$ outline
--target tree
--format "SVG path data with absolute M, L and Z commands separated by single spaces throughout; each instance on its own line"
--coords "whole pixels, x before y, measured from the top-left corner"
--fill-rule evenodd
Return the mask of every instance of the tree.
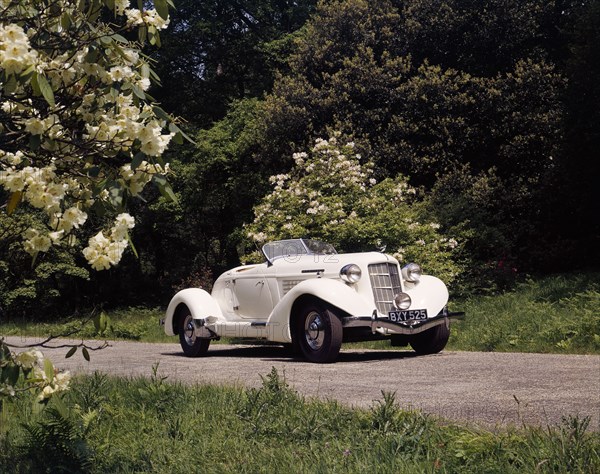
M 109 213 L 117 214 L 109 231 L 100 231 L 88 241 L 82 253 L 94 270 L 107 269 L 119 262 L 129 239 L 128 233 L 135 221 L 125 210 L 130 199 L 139 195 L 146 183 L 153 181 L 167 194 L 172 194 L 165 177 L 169 166 L 161 160 L 161 155 L 172 139 L 181 139 L 181 133 L 173 121 L 146 93 L 155 75 L 140 48 L 146 41 L 155 45 L 159 40 L 158 32 L 168 25 L 168 0 L 155 0 L 155 8 L 129 8 L 129 1 L 28 0 L 24 1 L 3 0 L 0 4 L 0 89 L 2 93 L 0 149 L 0 183 L 8 194 L 6 210 L 11 215 L 19 205 L 41 210 L 46 216 L 46 226 L 31 227 L 24 231 L 24 248 L 35 259 L 40 252 L 47 252 L 53 245 L 66 245 L 88 221 L 88 215 L 100 216 L 99 225 L 107 225 Z
M 224 117 L 233 101 L 260 96 L 271 88 L 275 70 L 283 67 L 292 42 L 293 33 L 303 25 L 317 1 L 313 0 L 292 1 L 288 0 L 179 0 L 175 11 L 171 13 L 171 27 L 162 36 L 162 47 L 152 54 L 157 62 L 157 72 L 166 84 L 178 84 L 177 89 L 167 87 L 154 91 L 166 110 L 183 117 L 196 127 L 209 127 L 211 123 Z
M 423 186 L 428 193 L 440 194 L 429 202 L 449 204 L 430 207 L 445 231 L 472 240 L 471 251 L 487 266 L 508 258 L 521 260 L 523 267 L 533 269 L 545 258 L 542 251 L 533 251 L 554 168 L 563 143 L 563 130 L 565 77 L 546 48 L 547 24 L 557 5 L 539 1 L 523 2 L 487 2 L 418 0 L 407 2 L 348 0 L 319 3 L 318 10 L 305 27 L 290 61 L 290 73 L 279 77 L 265 103 L 264 134 L 273 143 L 260 153 L 276 169 L 285 170 L 282 158 L 332 127 L 351 134 L 368 148 L 378 179 L 406 175 L 412 185 Z M 476 237 L 484 234 L 494 225 L 499 233 L 494 241 L 502 244 L 493 247 Z M 480 193 L 476 200 L 467 198 L 475 181 L 485 185 L 486 192 Z M 489 31 L 472 23 L 473 18 L 493 27 Z M 457 46 L 444 37 L 461 38 Z M 471 219 L 485 209 L 481 218 Z M 459 200 L 463 205 L 451 208 Z

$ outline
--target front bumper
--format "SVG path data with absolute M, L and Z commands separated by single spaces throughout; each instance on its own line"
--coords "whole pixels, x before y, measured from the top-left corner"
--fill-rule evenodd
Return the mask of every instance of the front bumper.
M 385 329 L 389 330 L 394 334 L 412 335 L 420 333 L 439 325 L 448 324 L 451 319 L 464 319 L 465 312 L 451 312 L 444 308 L 439 314 L 424 321 L 414 321 L 412 325 L 405 323 L 391 321 L 386 317 L 380 318 L 376 309 L 371 316 L 347 317 L 342 318 L 342 325 L 344 328 L 365 327 L 369 327 L 373 333 L 380 332 Z

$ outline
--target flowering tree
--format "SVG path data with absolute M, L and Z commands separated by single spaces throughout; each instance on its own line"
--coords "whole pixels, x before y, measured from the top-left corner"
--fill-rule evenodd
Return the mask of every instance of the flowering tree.
M 174 122 L 146 93 L 152 81 L 157 79 L 141 49 L 145 43 L 160 45 L 159 31 L 168 25 L 168 0 L 155 0 L 153 9 L 145 8 L 148 2 L 138 2 L 138 8 L 129 8 L 130 0 L 0 0 L 0 183 L 9 194 L 5 209 L 10 214 L 22 203 L 45 212 L 47 224 L 46 228 L 29 228 L 23 235 L 25 250 L 34 257 L 53 246 L 72 242 L 78 229 L 87 223 L 89 214 L 116 214 L 112 228 L 98 232 L 82 252 L 93 269 L 102 270 L 118 263 L 129 240 L 128 232 L 134 225 L 134 218 L 125 212 L 128 199 L 139 195 L 146 184 L 153 181 L 163 193 L 175 198 L 165 179 L 169 167 L 160 157 L 172 139 L 181 140 L 182 133 Z
M 339 133 L 335 133 L 329 140 L 317 139 L 311 151 L 293 154 L 295 165 L 289 174 L 280 174 L 269 178 L 275 189 L 255 208 L 255 221 L 246 227 L 247 235 L 258 244 L 275 239 L 306 237 L 321 238 L 346 251 L 384 249 L 402 261 L 417 261 L 428 271 L 451 281 L 458 271 L 458 265 L 451 259 L 458 244 L 456 240 L 439 234 L 440 225 L 429 220 L 416 189 L 410 186 L 405 178 L 387 179 L 377 183 L 371 163 L 364 163 L 353 142 L 342 141 Z

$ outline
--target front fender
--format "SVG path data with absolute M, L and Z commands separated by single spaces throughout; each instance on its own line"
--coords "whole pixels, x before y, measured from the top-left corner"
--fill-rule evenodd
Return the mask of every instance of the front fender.
M 428 275 L 422 275 L 421 279 L 417 285 L 405 283 L 404 291 L 410 295 L 412 301 L 411 308 L 418 309 L 427 309 L 429 317 L 432 318 L 439 314 L 447 304 L 449 298 L 449 294 L 446 286 L 443 281 L 435 277 Z
M 194 319 L 204 319 L 211 316 L 221 319 L 223 318 L 222 312 L 216 300 L 206 291 L 198 288 L 189 288 L 178 292 L 171 300 L 168 306 L 165 319 L 164 330 L 167 335 L 172 336 L 176 334 L 174 317 L 178 307 L 183 304 L 187 306 L 191 313 Z
M 318 298 L 335 307 L 353 316 L 371 315 L 375 307 L 373 302 L 365 299 L 353 289 L 341 281 L 323 278 L 316 278 L 302 281 L 291 289 L 280 301 L 275 307 L 270 316 L 267 323 L 269 339 L 274 341 L 287 343 L 291 342 L 290 316 L 294 304 L 299 297 L 309 295 Z

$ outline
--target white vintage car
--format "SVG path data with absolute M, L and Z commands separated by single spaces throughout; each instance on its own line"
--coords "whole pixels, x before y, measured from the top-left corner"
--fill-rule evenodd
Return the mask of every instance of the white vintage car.
M 178 335 L 185 355 L 192 357 L 205 355 L 211 340 L 222 337 L 260 339 L 289 345 L 311 362 L 333 362 L 337 358 L 342 342 L 389 338 L 393 345 L 410 345 L 420 355 L 440 352 L 448 342 L 450 318 L 460 317 L 465 313 L 451 313 L 447 310 L 448 292 L 444 282 L 432 276 L 423 275 L 419 265 L 410 263 L 402 268 L 394 257 L 376 252 L 338 254 L 331 245 L 317 240 L 295 239 L 267 243 L 262 249 L 265 263 L 237 267 L 224 273 L 216 280 L 211 294 L 199 288 L 184 289 L 172 297 L 163 322 L 166 335 Z

